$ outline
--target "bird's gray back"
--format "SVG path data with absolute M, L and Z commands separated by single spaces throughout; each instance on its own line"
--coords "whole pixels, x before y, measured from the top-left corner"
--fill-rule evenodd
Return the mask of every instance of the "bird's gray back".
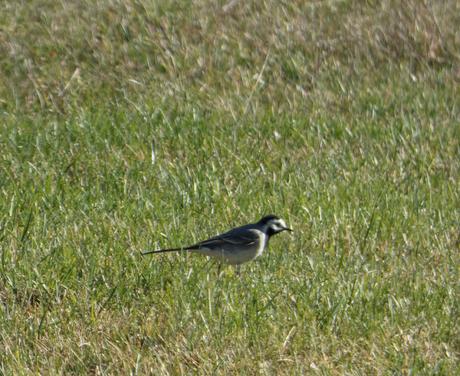
M 253 224 L 250 224 L 238 227 L 199 243 L 194 246 L 192 250 L 199 253 L 205 254 L 209 256 L 220 258 L 224 261 L 231 264 L 239 264 L 248 261 L 257 257 L 262 253 L 266 243 L 266 235 Z

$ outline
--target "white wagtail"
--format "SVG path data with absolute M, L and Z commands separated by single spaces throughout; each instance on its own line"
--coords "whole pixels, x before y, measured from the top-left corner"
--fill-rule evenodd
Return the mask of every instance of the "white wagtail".
M 179 251 L 185 251 L 197 253 L 212 257 L 220 261 L 233 265 L 239 265 L 259 257 L 263 252 L 266 247 L 271 236 L 286 230 L 291 231 L 283 220 L 274 215 L 267 215 L 257 222 L 234 228 L 224 233 L 187 247 L 176 248 L 147 251 L 141 253 L 144 255 L 154 253 L 161 253 Z

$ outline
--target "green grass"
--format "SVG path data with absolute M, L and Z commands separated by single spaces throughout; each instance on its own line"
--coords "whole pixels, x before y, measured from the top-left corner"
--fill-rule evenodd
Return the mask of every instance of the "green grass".
M 0 371 L 5 374 L 385 374 L 449 375 L 459 373 L 460 231 L 460 100 L 459 11 L 457 1 L 309 2 L 295 1 L 282 5 L 275 1 L 242 2 L 228 9 L 223 2 L 141 2 L 35 1 L 5 4 L 0 19 Z M 275 237 L 263 257 L 244 266 L 239 277 L 228 267 L 219 279 L 214 264 L 198 255 L 178 254 L 140 257 L 140 250 L 191 243 L 272 212 L 284 218 L 296 232 Z M 150 163 L 150 140 L 156 140 L 156 164 Z

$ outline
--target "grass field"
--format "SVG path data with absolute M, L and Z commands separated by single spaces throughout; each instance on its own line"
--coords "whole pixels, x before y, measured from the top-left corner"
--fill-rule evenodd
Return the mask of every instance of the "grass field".
M 34 0 L 2 3 L 0 27 L 0 374 L 197 374 L 452 375 L 460 373 L 460 251 L 460 4 L 456 1 L 208 1 L 71 1 Z M 189 244 L 270 213 L 281 215 L 296 232 L 276 236 L 262 258 L 243 266 L 240 277 L 228 266 L 218 278 L 216 265 L 197 255 L 177 254 L 141 257 L 140 250 Z M 155 140 L 156 161 L 151 163 L 151 139 Z

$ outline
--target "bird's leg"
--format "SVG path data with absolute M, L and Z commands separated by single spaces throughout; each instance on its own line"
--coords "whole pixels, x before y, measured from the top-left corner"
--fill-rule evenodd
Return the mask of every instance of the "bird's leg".
M 218 263 L 217 276 L 220 277 L 221 273 L 222 263 L 220 262 Z
M 237 276 L 240 277 L 241 275 L 241 265 L 236 265 L 236 268 L 235 266 Z
M 210 271 L 212 266 L 213 266 L 212 260 L 210 259 L 208 259 L 205 265 L 206 268 L 207 266 L 206 270 L 206 274 L 209 275 L 209 271 Z

